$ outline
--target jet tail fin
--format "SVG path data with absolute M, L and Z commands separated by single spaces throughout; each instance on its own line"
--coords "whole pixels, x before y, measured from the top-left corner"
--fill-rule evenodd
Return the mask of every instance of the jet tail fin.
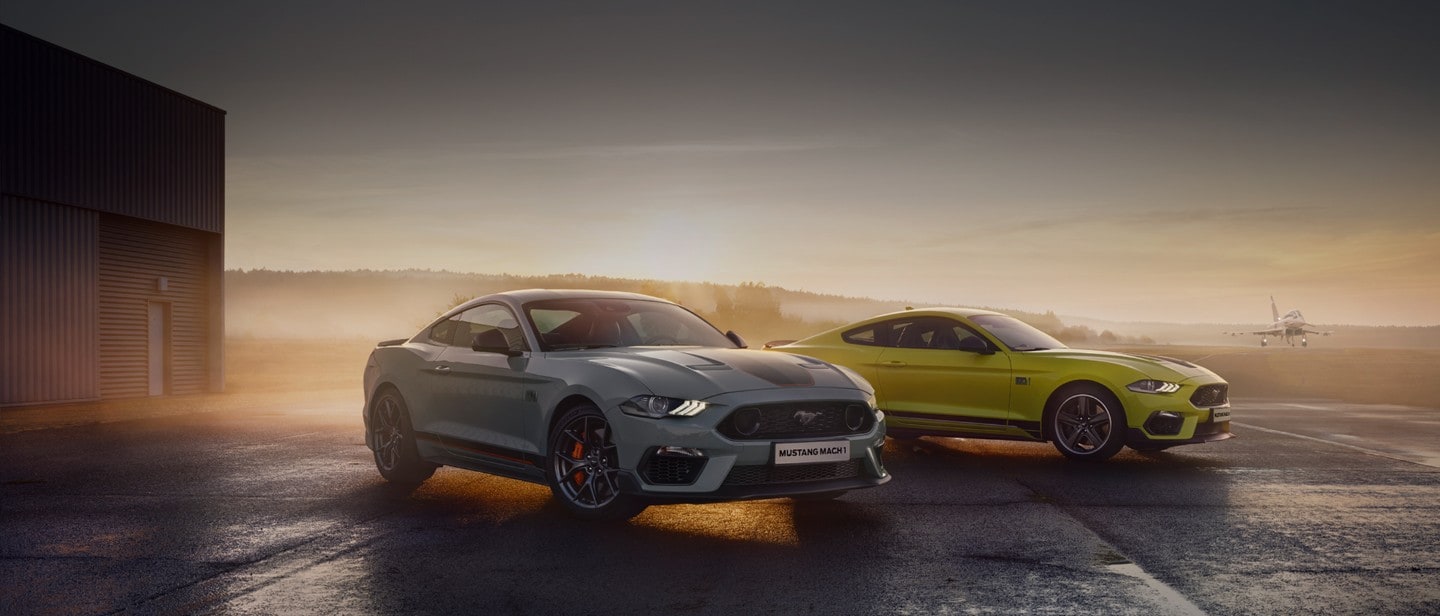
M 1280 320 L 1280 316 L 1273 295 L 1270 298 L 1271 302 L 1273 321 L 1277 322 Z

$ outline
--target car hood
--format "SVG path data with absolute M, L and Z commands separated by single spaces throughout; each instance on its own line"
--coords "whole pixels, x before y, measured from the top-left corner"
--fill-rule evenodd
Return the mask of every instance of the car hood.
M 568 353 L 564 360 L 584 361 L 605 366 L 629 374 L 659 395 L 702 399 L 723 393 L 764 389 L 808 387 L 832 387 L 854 389 L 868 389 L 837 367 L 813 358 L 758 350 L 699 347 L 632 347 Z
M 1142 373 L 1149 377 L 1176 382 L 1198 377 L 1216 377 L 1215 373 L 1199 365 L 1182 360 L 1168 357 L 1114 352 L 1079 349 L 1051 349 L 1047 350 L 1023 352 L 1019 355 L 1052 358 L 1059 358 L 1086 361 L 1094 361 L 1129 367 Z

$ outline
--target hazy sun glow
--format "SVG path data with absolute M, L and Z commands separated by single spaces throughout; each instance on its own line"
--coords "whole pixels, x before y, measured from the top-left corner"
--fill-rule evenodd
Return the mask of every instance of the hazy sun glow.
M 5 23 L 227 110 L 227 267 L 248 269 L 420 269 L 523 274 L 564 273 L 730 283 L 757 281 L 786 288 L 931 304 L 985 305 L 1120 320 L 1240 323 L 1268 319 L 1268 296 L 1320 323 L 1435 325 L 1440 296 L 1440 117 L 1434 67 L 1440 58 L 1432 7 L 1352 4 L 1308 7 L 1151 3 L 1117 5 L 928 3 L 899 9 L 885 4 L 826 6 L 823 19 L 783 1 L 741 8 L 687 3 L 634 12 L 600 2 L 558 11 L 532 4 L 449 3 L 412 11 L 386 3 L 352 2 L 342 15 L 321 4 L 261 4 L 239 11 L 133 2 L 76 5 L 66 1 L 10 0 L 0 6 Z

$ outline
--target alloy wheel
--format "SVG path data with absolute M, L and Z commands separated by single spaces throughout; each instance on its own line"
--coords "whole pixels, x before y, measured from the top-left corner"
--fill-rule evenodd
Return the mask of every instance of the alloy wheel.
M 404 435 L 401 416 L 402 412 L 398 402 L 392 397 L 387 395 L 380 400 L 376 413 L 375 442 L 375 452 L 377 461 L 381 468 L 388 470 L 395 469 L 400 457 L 404 439 Z
M 1091 453 L 1103 447 L 1110 438 L 1113 429 L 1111 415 L 1104 402 L 1089 394 L 1078 394 L 1067 399 L 1056 409 L 1056 438 L 1066 449 L 1081 454 Z
M 556 484 L 565 498 L 576 506 L 589 509 L 600 509 L 619 497 L 618 464 L 617 449 L 612 440 L 608 422 L 602 417 L 591 415 L 580 415 L 562 427 L 553 458 L 553 470 Z

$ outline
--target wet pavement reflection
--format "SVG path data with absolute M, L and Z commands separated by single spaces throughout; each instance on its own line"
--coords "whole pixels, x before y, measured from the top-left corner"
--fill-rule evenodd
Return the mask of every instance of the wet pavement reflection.
M 584 523 L 569 518 L 541 486 L 447 468 L 416 490 L 399 490 L 380 481 L 364 448 L 353 401 L 336 399 L 292 405 L 264 405 L 9 433 L 0 442 L 0 613 L 452 613 L 814 612 L 831 614 L 1016 612 L 1137 614 L 1440 613 L 1440 468 L 1295 435 L 1274 426 L 1294 410 L 1257 401 L 1235 409 L 1259 428 L 1231 441 L 1144 455 L 1126 450 L 1105 465 L 1069 463 L 1047 445 L 933 438 L 889 442 L 885 453 L 895 481 L 830 502 L 780 500 L 653 507 L 629 523 Z M 1379 452 L 1386 430 L 1372 423 L 1363 434 Z M 1414 414 L 1405 414 L 1404 444 L 1414 441 Z

